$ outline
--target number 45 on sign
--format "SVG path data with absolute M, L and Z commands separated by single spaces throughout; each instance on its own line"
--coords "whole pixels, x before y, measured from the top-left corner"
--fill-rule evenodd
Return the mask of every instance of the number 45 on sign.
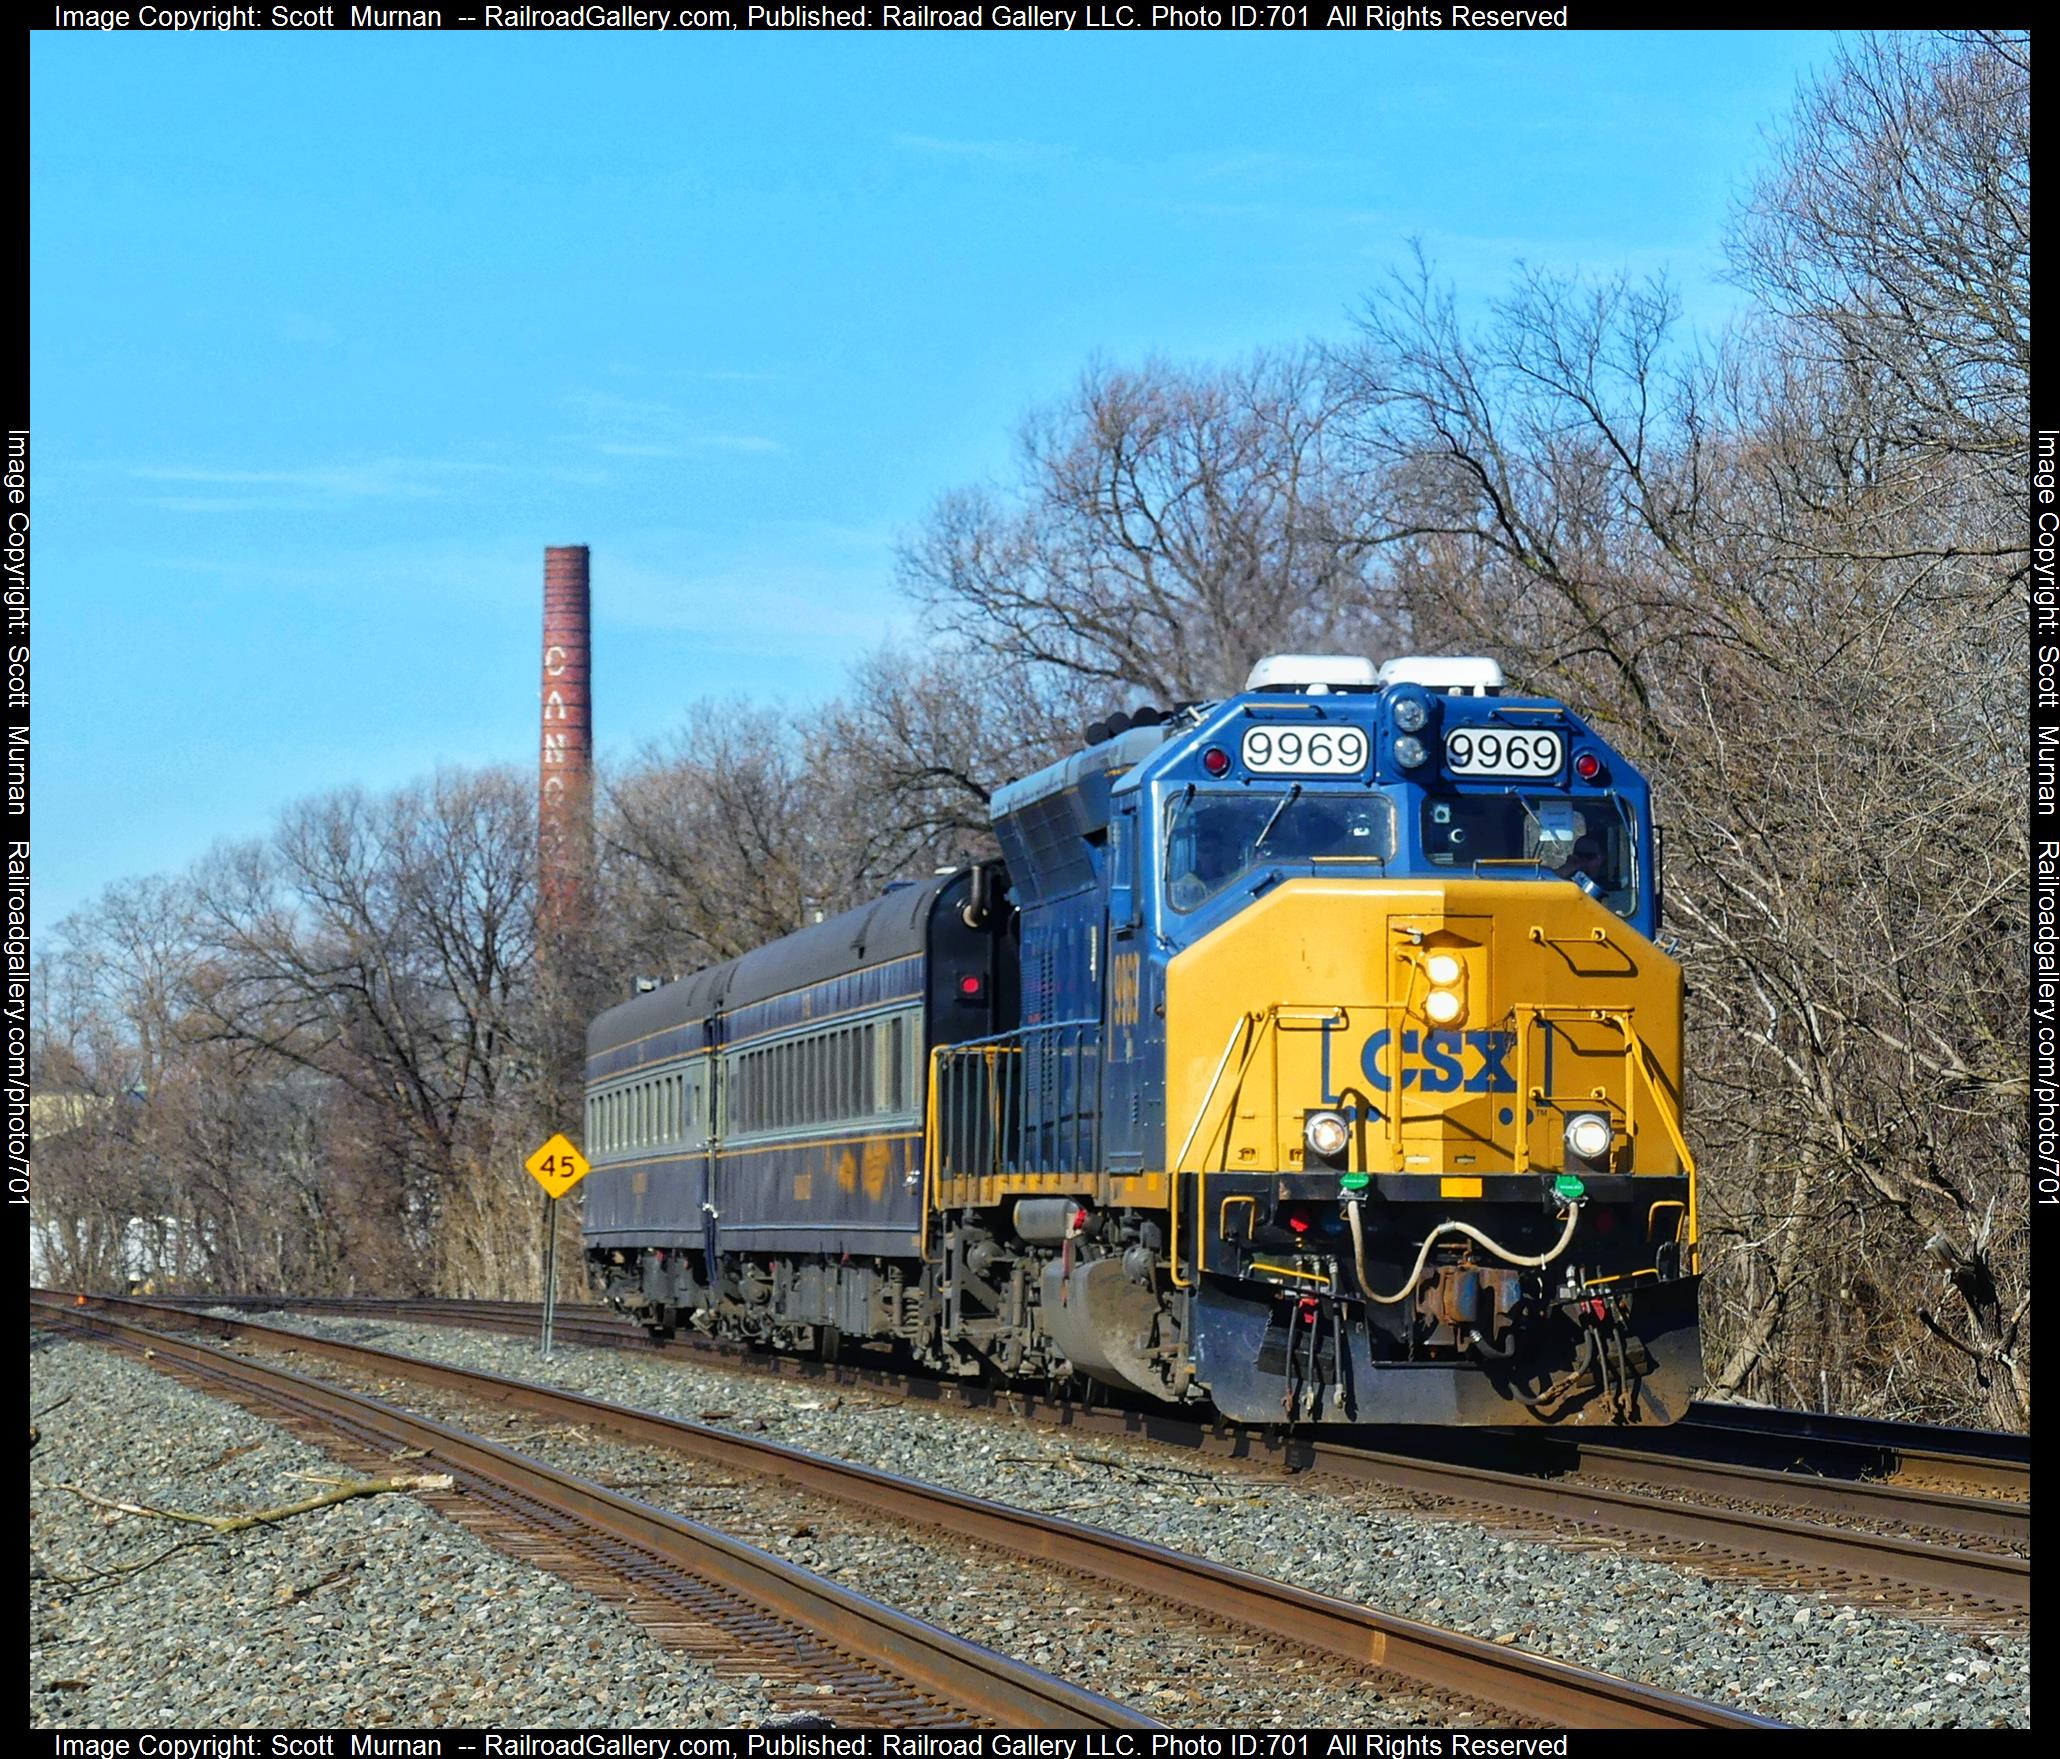
M 563 1133 L 554 1136 L 534 1151 L 524 1164 L 526 1169 L 552 1199 L 563 1198 L 590 1170 L 590 1165 Z

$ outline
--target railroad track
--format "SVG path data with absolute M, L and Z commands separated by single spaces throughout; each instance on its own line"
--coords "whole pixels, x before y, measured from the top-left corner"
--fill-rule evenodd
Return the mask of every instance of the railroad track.
M 1696 1403 L 1675 1432 L 1702 1454 L 1809 1473 L 1910 1480 L 2016 1498 L 2029 1498 L 2029 1436 L 1743 1405 Z
M 499 1447 L 372 1399 L 140 1325 L 144 1317 L 348 1364 L 353 1369 L 523 1410 L 545 1419 L 753 1473 L 897 1522 L 912 1523 L 1139 1593 L 1314 1655 L 1381 1671 L 1435 1695 L 1468 1700 L 1523 1722 L 1575 1727 L 1772 1728 L 1778 1722 L 1373 1610 L 1082 1523 L 1013 1508 L 750 1437 L 500 1376 L 452 1367 L 353 1343 L 152 1303 L 110 1298 L 78 1306 L 73 1298 L 32 1294 L 32 1312 L 48 1321 L 108 1333 L 203 1373 L 230 1380 L 260 1372 L 290 1385 L 297 1399 L 319 1387 L 355 1415 L 367 1407 L 412 1426 L 426 1439 L 411 1441 L 454 1467 L 478 1450 L 529 1471 L 551 1471 Z M 1109 1700 L 1077 1693 L 1084 1706 L 1059 1701 L 1050 1678 L 1025 1669 L 1037 1682 L 1039 1726 L 1157 1727 Z M 695 1527 L 579 1480 L 585 1494 L 635 1509 L 639 1521 Z M 923 1687 L 935 1698 L 966 1691 L 955 1676 Z M 786 1574 L 805 1574 L 759 1552 L 754 1557 Z M 921 1624 L 932 1648 L 948 1635 Z M 990 1699 L 985 1714 L 1010 1724 Z M 1014 1679 L 993 1691 L 1030 1690 Z M 990 1663 L 1003 1659 L 968 1644 Z M 1012 1726 L 1032 1725 L 1019 1709 Z M 850 1601 L 863 1598 L 823 1583 Z
M 2029 1436 L 1700 1401 L 1675 1426 L 1631 1433 L 1556 1431 L 1550 1438 L 1553 1447 L 1579 1447 L 1584 1464 L 1598 1467 L 1605 1454 L 1748 1466 L 1790 1477 L 1882 1482 L 1900 1480 L 2006 1498 L 2029 1499 Z M 508 1333 L 538 1328 L 541 1306 L 534 1302 L 389 1299 L 377 1297 L 296 1298 L 239 1296 L 231 1297 L 168 1297 L 174 1304 L 224 1306 L 397 1318 Z M 558 1308 L 555 1328 L 563 1340 L 609 1347 L 656 1347 L 642 1329 L 604 1305 L 577 1304 Z M 1413 1431 L 1411 1440 L 1429 1443 L 1453 1431 Z M 1534 1431 L 1510 1432 L 1520 1440 Z
M 812 1690 L 790 1694 L 787 1710 L 852 1726 L 952 1727 L 971 1719 L 1004 1727 L 1146 1729 L 1162 1726 L 1131 1709 L 949 1633 L 694 1522 L 666 1513 L 479 1437 L 373 1398 L 135 1323 L 97 1302 L 84 1308 L 37 1292 L 31 1296 L 32 1319 L 116 1343 L 204 1389 L 270 1418 L 323 1432 L 325 1445 L 368 1468 L 388 1466 L 397 1449 L 434 1460 L 453 1474 L 458 1494 L 428 1499 L 501 1546 L 610 1599 L 635 1598 L 659 1640 L 713 1658 L 742 1657 L 763 1677 Z M 138 1309 L 207 1326 L 204 1316 L 141 1304 Z
M 1368 1431 L 1388 1439 L 1405 1434 L 1408 1453 L 1354 1439 L 1319 1439 L 1196 1421 L 1171 1412 L 1119 1407 L 1084 1408 L 971 1385 L 724 1350 L 721 1359 L 777 1373 L 886 1388 L 905 1395 L 991 1408 L 1089 1433 L 1142 1437 L 1213 1455 L 1306 1470 L 1393 1490 L 1454 1512 L 1511 1518 L 1553 1534 L 1568 1529 L 1652 1549 L 1677 1561 L 1980 1622 L 2015 1622 L 2029 1611 L 2029 1504 L 1748 1465 L 1640 1444 L 1674 1431 L 1643 1432 L 1634 1439 L 1593 1432 Z M 298 1310 L 453 1324 L 506 1333 L 534 1329 L 539 1309 L 532 1303 L 410 1302 L 366 1299 L 285 1303 Z M 641 1329 L 600 1307 L 579 1307 L 559 1316 L 561 1339 L 608 1347 L 653 1348 Z M 1473 1464 L 1491 1451 L 1503 1461 L 1494 1468 Z

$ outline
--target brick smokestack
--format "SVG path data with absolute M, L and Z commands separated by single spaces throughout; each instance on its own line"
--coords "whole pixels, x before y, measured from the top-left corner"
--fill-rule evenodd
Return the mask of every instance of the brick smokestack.
M 539 787 L 539 928 L 553 938 L 584 928 L 592 863 L 592 736 L 589 549 L 583 545 L 545 548 Z

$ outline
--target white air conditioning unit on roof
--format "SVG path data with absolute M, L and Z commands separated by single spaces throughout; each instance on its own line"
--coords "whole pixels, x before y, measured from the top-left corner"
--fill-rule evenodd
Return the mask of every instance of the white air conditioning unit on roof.
M 1413 684 L 1435 692 L 1454 694 L 1490 695 L 1500 692 L 1505 678 L 1498 661 L 1482 656 L 1402 656 L 1385 662 L 1378 669 L 1378 682 L 1383 689 L 1403 684 Z
M 1245 686 L 1247 692 L 1326 694 L 1337 692 L 1371 692 L 1378 686 L 1373 661 L 1360 656 L 1282 654 L 1263 657 L 1252 669 Z

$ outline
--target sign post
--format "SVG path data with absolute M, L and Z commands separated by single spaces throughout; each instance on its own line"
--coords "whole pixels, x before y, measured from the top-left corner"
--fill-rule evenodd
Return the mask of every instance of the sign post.
M 556 1234 L 556 1210 L 558 1201 L 590 1171 L 589 1164 L 564 1134 L 558 1133 L 534 1151 L 523 1165 L 543 1189 L 545 1242 L 540 1354 L 550 1357 L 554 1342 Z

